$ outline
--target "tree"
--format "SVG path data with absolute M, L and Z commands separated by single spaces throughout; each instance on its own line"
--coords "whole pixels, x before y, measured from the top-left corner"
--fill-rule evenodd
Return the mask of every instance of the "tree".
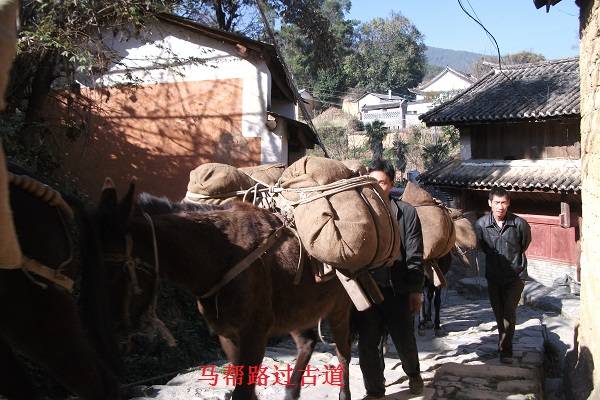
M 382 159 L 383 155 L 383 141 L 387 133 L 387 129 L 382 121 L 375 120 L 371 123 L 366 125 L 366 132 L 368 139 L 368 144 L 370 149 L 372 153 L 372 159 L 375 160 Z
M 285 58 L 298 85 L 309 89 L 315 97 L 331 102 L 339 100 L 340 94 L 347 89 L 347 77 L 342 67 L 344 60 L 352 51 L 354 28 L 357 22 L 345 19 L 345 15 L 349 12 L 351 4 L 349 0 L 303 0 L 308 8 L 300 11 L 295 8 L 285 12 L 279 36 Z
M 392 13 L 387 19 L 377 18 L 360 26 L 356 43 L 357 51 L 345 61 L 344 70 L 348 75 L 350 84 L 372 91 L 386 91 L 390 89 L 396 93 L 407 94 L 409 88 L 414 87 L 421 82 L 426 69 L 425 46 L 423 40 L 423 36 L 413 24 L 405 17 L 398 13 Z
M 409 145 L 405 142 L 398 136 L 393 143 L 393 148 L 395 164 L 396 168 L 400 171 L 403 177 L 407 164 L 407 153 L 409 149 Z
M 4 123 L 20 134 L 12 136 L 19 142 L 19 146 L 26 151 L 36 151 L 44 148 L 45 130 L 42 119 L 44 105 L 54 82 L 60 80 L 63 87 L 72 87 L 76 92 L 75 75 L 80 72 L 90 76 L 103 72 L 114 60 L 115 54 L 103 42 L 104 34 L 108 32 L 134 36 L 138 34 L 145 23 L 157 12 L 168 11 L 174 7 L 176 0 L 131 0 L 126 2 L 121 0 L 94 1 L 78 0 L 26 0 L 21 3 L 20 16 L 21 29 L 18 35 L 17 55 L 13 65 L 9 87 L 7 112 L 4 116 Z M 34 160 L 38 158 L 35 154 L 31 157 Z
M 176 10 L 177 14 L 189 19 L 203 23 L 223 30 L 240 33 L 250 37 L 257 38 L 262 35 L 264 28 L 256 7 L 256 0 L 182 0 Z

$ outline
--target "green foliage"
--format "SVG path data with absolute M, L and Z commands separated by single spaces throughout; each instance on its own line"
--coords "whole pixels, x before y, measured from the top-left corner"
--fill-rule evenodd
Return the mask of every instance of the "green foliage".
M 344 66 L 350 85 L 360 87 L 370 91 L 385 91 L 389 89 L 397 93 L 407 93 L 409 88 L 417 86 L 421 81 L 424 75 L 426 66 L 425 51 L 423 36 L 413 24 L 405 17 L 398 13 L 392 13 L 387 19 L 377 18 L 360 26 L 357 41 L 357 51 L 347 58 Z
M 399 137 L 394 140 L 392 150 L 393 156 L 389 158 L 394 160 L 394 164 L 397 170 L 404 174 L 407 164 L 407 153 L 409 150 L 409 144 L 403 141 L 402 138 Z
M 387 129 L 382 121 L 375 120 L 371 123 L 366 125 L 366 133 L 368 138 L 368 142 L 369 148 L 372 153 L 372 160 L 383 159 L 383 141 L 387 133 Z

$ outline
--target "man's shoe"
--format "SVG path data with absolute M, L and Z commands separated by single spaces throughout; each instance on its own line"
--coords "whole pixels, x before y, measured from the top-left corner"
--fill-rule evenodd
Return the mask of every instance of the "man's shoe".
M 424 386 L 424 383 L 422 378 L 420 374 L 412 376 L 409 377 L 409 390 L 411 394 L 413 394 L 417 395 L 422 394 Z
M 362 400 L 381 400 L 385 399 L 385 396 L 383 394 L 382 396 L 374 395 L 367 394 L 366 396 L 361 399 Z
M 504 355 L 500 355 L 500 362 L 504 364 L 513 364 L 514 359 L 513 358 L 512 356 Z

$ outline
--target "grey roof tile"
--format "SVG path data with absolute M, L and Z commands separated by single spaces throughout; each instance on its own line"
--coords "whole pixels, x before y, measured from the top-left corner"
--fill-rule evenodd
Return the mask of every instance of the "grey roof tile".
M 493 70 L 459 95 L 419 117 L 428 125 L 440 125 L 465 122 L 547 118 L 579 114 L 579 58 L 570 58 L 531 64 L 507 65 Z
M 420 175 L 417 180 L 424 185 L 431 185 L 485 189 L 490 189 L 494 187 L 503 187 L 517 191 L 537 190 L 547 192 L 572 192 L 579 193 L 581 189 L 581 165 L 580 160 L 557 159 L 546 159 L 544 160 L 514 160 L 510 161 L 494 160 L 453 160 L 439 165 Z

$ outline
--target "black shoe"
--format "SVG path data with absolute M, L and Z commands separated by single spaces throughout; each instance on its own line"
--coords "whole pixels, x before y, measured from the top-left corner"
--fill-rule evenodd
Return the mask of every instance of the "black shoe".
M 367 394 L 366 396 L 361 399 L 362 400 L 381 400 L 385 399 L 385 396 L 383 395 L 380 396 L 376 395 Z
M 413 394 L 417 395 L 422 394 L 424 387 L 424 383 L 422 378 L 420 374 L 418 374 L 413 376 L 409 376 L 409 390 L 411 394 Z
M 513 364 L 514 359 L 513 358 L 512 356 L 508 355 L 500 355 L 500 362 L 504 364 Z

